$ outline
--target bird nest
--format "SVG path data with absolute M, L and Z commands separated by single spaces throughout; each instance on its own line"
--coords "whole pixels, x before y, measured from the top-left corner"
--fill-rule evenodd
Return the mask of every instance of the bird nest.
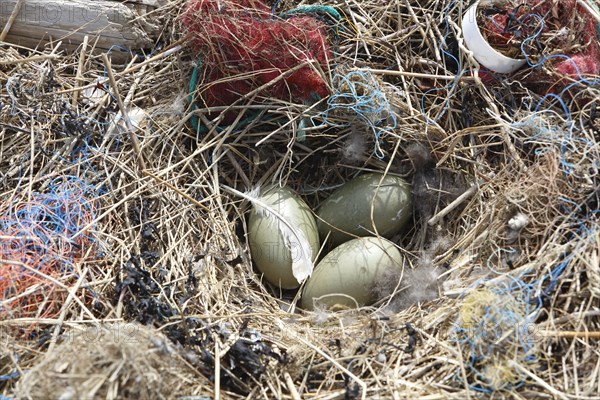
M 63 53 L 54 43 L 32 50 L 6 44 L 0 58 L 0 231 L 2 255 L 0 262 L 0 394 L 5 398 L 33 398 L 51 393 L 58 398 L 371 398 L 469 398 L 483 392 L 503 397 L 591 398 L 598 395 L 600 318 L 599 125 L 596 112 L 600 86 L 593 75 L 554 87 L 552 64 L 524 68 L 511 75 L 499 75 L 483 69 L 463 43 L 460 22 L 468 3 L 443 0 L 335 2 L 325 4 L 340 12 L 335 27 L 324 21 L 335 59 L 325 67 L 312 69 L 327 86 L 330 95 L 308 102 L 285 95 L 270 97 L 269 86 L 262 83 L 231 105 L 189 105 L 198 87 L 189 84 L 199 58 L 181 24 L 184 0 L 173 0 L 158 11 L 165 27 L 153 52 L 120 65 L 82 45 L 74 53 Z M 410 226 L 392 239 L 407 259 L 406 279 L 378 289 L 379 302 L 354 310 L 306 312 L 297 306 L 297 291 L 283 291 L 262 280 L 249 255 L 245 216 L 251 205 L 233 193 L 275 183 L 293 188 L 314 210 L 339 185 L 367 170 L 397 174 L 412 182 L 415 207 Z M 298 1 L 267 2 L 274 15 L 296 8 Z M 542 72 L 550 83 L 531 80 Z

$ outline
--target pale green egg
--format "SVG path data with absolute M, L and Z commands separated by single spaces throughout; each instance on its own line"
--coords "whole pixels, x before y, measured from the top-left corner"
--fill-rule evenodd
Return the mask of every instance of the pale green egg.
M 317 224 L 322 241 L 329 235 L 328 244 L 338 245 L 357 236 L 372 236 L 376 234 L 389 238 L 400 231 L 411 217 L 413 208 L 411 188 L 409 184 L 400 177 L 375 173 L 368 173 L 359 176 L 348 182 L 331 194 L 321 205 L 317 213 Z
M 265 190 L 258 198 L 266 207 L 262 207 L 256 201 L 248 219 L 248 239 L 252 258 L 258 269 L 267 281 L 283 289 L 293 289 L 299 287 L 300 283 L 296 276 L 308 276 L 313 269 L 313 265 L 319 250 L 319 239 L 317 226 L 313 214 L 307 204 L 290 189 L 285 187 L 272 187 Z
M 386 239 L 373 237 L 364 237 L 351 240 L 337 247 L 327 254 L 319 263 L 305 285 L 302 297 L 302 307 L 309 310 L 316 308 L 333 308 L 342 307 L 354 308 L 358 306 L 369 305 L 375 300 L 372 289 L 377 281 L 381 278 L 385 271 L 391 268 L 401 272 L 403 267 L 403 256 L 393 243 Z

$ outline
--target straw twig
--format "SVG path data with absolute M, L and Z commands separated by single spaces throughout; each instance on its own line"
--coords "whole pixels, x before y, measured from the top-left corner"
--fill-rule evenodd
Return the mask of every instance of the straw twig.
M 24 0 L 18 0 L 15 4 L 15 5 L 1 33 L 0 34 L 0 42 L 4 42 L 9 32 L 21 9 L 23 4 L 24 4 Z
M 119 93 L 118 87 L 113 73 L 110 61 L 106 54 L 101 54 L 106 67 L 108 78 L 113 91 L 113 95 L 116 99 L 118 104 L 122 119 L 124 120 L 127 127 L 128 133 L 141 170 L 146 170 L 146 164 L 136 135 L 127 110 Z

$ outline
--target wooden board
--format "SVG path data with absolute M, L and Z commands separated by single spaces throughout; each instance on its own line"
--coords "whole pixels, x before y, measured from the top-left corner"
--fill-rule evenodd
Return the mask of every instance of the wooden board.
M 126 58 L 125 54 L 114 48 L 116 46 L 135 51 L 152 49 L 162 28 L 160 24 L 160 10 L 156 12 L 158 8 L 166 4 L 167 0 L 134 0 L 130 1 L 108 0 L 24 0 L 5 40 L 6 42 L 30 48 L 37 48 L 45 43 L 62 41 L 63 47 L 72 50 L 78 47 L 83 41 L 84 37 L 88 34 L 90 45 L 95 47 L 95 52 L 106 52 L 113 47 L 113 57 Z M 0 5 L 0 26 L 4 27 L 19 0 L 1 0 Z

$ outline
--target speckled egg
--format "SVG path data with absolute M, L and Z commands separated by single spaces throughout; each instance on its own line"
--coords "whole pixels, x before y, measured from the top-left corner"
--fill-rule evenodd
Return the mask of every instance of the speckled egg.
M 264 276 L 267 281 L 283 289 L 293 289 L 298 287 L 312 272 L 314 262 L 319 250 L 319 239 L 317 227 L 313 214 L 307 204 L 290 189 L 285 187 L 269 187 L 257 198 L 266 208 L 255 202 L 248 220 L 248 239 L 252 258 L 257 268 Z
M 329 234 L 328 243 L 334 245 L 338 245 L 355 237 L 373 236 L 376 230 L 378 235 L 389 238 L 400 231 L 405 225 L 412 215 L 412 197 L 410 185 L 401 177 L 376 173 L 368 173 L 359 176 L 348 182 L 336 190 L 322 203 L 317 213 L 317 224 L 321 239 L 324 240 Z
M 309 310 L 316 308 L 354 308 L 358 306 L 369 305 L 375 300 L 372 291 L 374 285 L 382 276 L 387 269 L 392 268 L 401 272 L 403 267 L 403 256 L 393 243 L 386 239 L 373 237 L 364 237 L 351 240 L 337 247 L 327 254 L 318 264 L 305 286 L 302 296 L 302 307 Z

